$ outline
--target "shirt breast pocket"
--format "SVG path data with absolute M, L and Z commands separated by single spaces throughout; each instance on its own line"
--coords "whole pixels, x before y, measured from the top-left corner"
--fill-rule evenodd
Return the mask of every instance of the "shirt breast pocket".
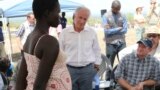
M 123 27 L 123 18 L 121 16 L 118 20 L 118 26 Z
M 83 46 L 84 51 L 90 51 L 92 47 L 92 42 L 90 41 L 85 41 L 84 44 L 84 48 Z
M 78 44 L 77 40 L 73 39 L 66 39 L 65 44 L 65 49 L 70 50 L 75 50 L 77 48 L 77 44 Z

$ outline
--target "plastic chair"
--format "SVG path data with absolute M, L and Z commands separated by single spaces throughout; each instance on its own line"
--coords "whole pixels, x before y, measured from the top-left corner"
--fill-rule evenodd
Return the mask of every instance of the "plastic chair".
M 99 76 L 99 81 L 100 79 L 99 84 L 99 89 L 103 89 L 112 90 L 110 89 L 113 85 L 113 82 L 112 84 L 113 80 L 111 79 L 111 75 L 113 74 L 111 74 L 113 70 L 113 68 L 112 68 L 110 60 L 103 54 L 101 55 L 102 61 L 102 62 L 99 68 L 98 74 Z

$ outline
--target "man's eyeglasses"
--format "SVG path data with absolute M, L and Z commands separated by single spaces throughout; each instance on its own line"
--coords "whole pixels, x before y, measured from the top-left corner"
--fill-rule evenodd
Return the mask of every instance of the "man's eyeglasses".
M 151 2 L 151 4 L 156 4 L 156 2 Z
M 149 38 L 153 37 L 151 38 L 155 38 L 159 35 L 155 34 L 148 34 L 147 37 Z

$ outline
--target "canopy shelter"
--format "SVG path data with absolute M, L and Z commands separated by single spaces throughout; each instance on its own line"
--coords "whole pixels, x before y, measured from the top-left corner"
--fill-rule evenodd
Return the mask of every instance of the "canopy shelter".
M 4 0 L 0 1 L 0 14 L 4 16 L 2 17 L 8 17 L 6 18 L 11 17 L 16 17 L 25 16 L 28 12 L 32 12 L 32 4 L 33 0 Z M 67 0 L 59 0 L 61 11 L 65 11 L 66 12 L 75 10 L 77 7 L 82 6 L 82 4 L 81 4 Z
M 32 4 L 33 0 L 0 0 L 0 15 L 3 19 L 2 18 L 3 22 L 3 26 L 4 25 L 7 25 L 9 22 L 9 18 L 18 17 L 26 16 L 29 12 L 32 12 Z M 75 10 L 78 7 L 83 5 L 72 1 L 66 0 L 59 0 L 61 11 L 62 11 L 66 12 Z M 12 63 L 12 48 L 11 35 L 9 26 L 6 27 L 6 26 L 5 27 L 7 28 L 3 28 L 7 30 L 9 39 L 9 45 L 10 49 L 6 48 L 9 50 L 8 55 Z

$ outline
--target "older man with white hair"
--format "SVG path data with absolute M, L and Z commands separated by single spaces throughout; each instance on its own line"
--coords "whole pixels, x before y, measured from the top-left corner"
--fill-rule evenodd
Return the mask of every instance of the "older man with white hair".
M 100 48 L 98 43 L 97 36 L 93 29 L 87 26 L 86 25 L 90 15 L 90 11 L 88 8 L 81 6 L 83 7 L 78 7 L 75 11 L 73 15 L 73 25 L 64 29 L 61 33 L 59 39 L 61 49 L 66 53 L 67 57 L 66 63 L 71 76 L 72 82 L 72 90 L 92 90 L 92 81 L 97 72 L 98 69 L 99 71 L 99 66 L 101 62 L 101 57 Z

